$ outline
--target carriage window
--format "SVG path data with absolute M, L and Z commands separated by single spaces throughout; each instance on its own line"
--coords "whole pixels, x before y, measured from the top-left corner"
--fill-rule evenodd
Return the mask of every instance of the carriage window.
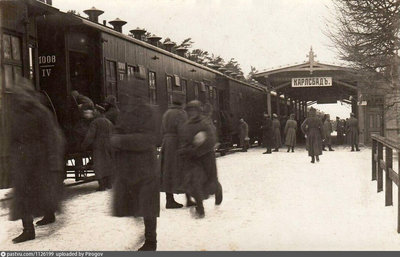
M 134 66 L 130 66 L 128 65 L 127 73 L 128 79 L 128 81 L 133 79 L 135 75 L 134 76 L 135 71 L 135 67 Z
M 194 84 L 194 94 L 195 100 L 198 100 L 199 94 L 199 84 L 200 83 L 196 82 Z
M 187 102 L 187 80 L 181 80 L 182 90 L 182 91 L 185 95 L 185 102 Z
M 150 71 L 149 74 L 149 94 L 150 104 L 155 104 L 157 103 L 156 86 L 156 73 Z
M 11 59 L 11 36 L 9 35 L 4 34 L 3 37 L 3 46 L 4 58 L 7 59 Z
M 19 38 L 11 36 L 12 54 L 12 59 L 15 60 L 21 60 L 20 46 L 20 42 Z
M 171 104 L 172 104 L 172 76 L 168 76 L 166 77 L 167 89 L 168 103 Z

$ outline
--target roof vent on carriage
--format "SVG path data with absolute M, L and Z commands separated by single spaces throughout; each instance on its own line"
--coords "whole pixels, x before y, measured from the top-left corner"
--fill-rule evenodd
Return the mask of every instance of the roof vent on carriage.
M 48 5 L 52 5 L 52 0 L 39 0 L 39 1 L 44 3 Z
M 159 37 L 153 34 L 154 35 L 152 35 L 149 37 L 147 39 L 149 43 L 157 47 L 158 47 L 159 42 L 162 38 L 163 37 Z
M 93 7 L 90 9 L 84 10 L 84 13 L 88 15 L 88 18 L 90 21 L 98 23 L 98 17 L 104 13 L 105 12 L 94 7 Z
M 114 30 L 116 30 L 118 32 L 122 33 L 122 28 L 127 22 L 122 20 L 118 18 L 114 19 L 116 20 L 110 21 L 108 22 L 113 26 Z
M 167 51 L 172 52 L 173 47 L 176 45 L 174 42 L 172 42 L 168 37 L 164 42 L 163 44 Z
M 144 34 L 145 36 L 146 30 L 144 29 L 142 29 L 138 27 L 136 29 L 130 30 L 130 32 L 133 36 L 134 38 L 139 40 L 143 40 Z
M 188 49 L 184 47 L 180 47 L 176 49 L 177 54 L 182 57 L 185 57 L 185 53 L 189 50 Z

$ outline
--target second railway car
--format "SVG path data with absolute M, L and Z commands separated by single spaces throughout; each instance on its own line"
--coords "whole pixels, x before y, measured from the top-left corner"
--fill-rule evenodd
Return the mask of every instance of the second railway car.
M 215 120 L 223 150 L 238 142 L 237 134 L 238 122 L 240 118 L 244 118 L 248 123 L 250 128 L 249 135 L 252 141 L 259 140 L 259 130 L 263 113 L 267 111 L 267 91 L 263 88 L 233 78 L 221 72 L 199 64 L 157 46 L 157 37 L 151 44 L 140 39 L 122 34 L 123 21 L 119 20 L 111 21 L 113 28 L 97 22 L 100 11 L 95 9 L 88 12 L 90 19 L 63 12 L 53 8 L 51 10 L 34 16 L 35 34 L 35 48 L 33 56 L 30 49 L 23 49 L 28 45 L 22 45 L 22 51 L 29 53 L 34 63 L 22 62 L 22 65 L 34 67 L 36 88 L 45 92 L 50 98 L 55 110 L 58 121 L 64 130 L 68 141 L 72 135 L 70 131 L 73 125 L 73 119 L 70 109 L 70 94 L 72 90 L 77 90 L 98 104 L 102 103 L 107 95 L 113 95 L 120 99 L 121 94 L 134 92 L 143 96 L 158 109 L 160 118 L 171 102 L 171 92 L 176 91 L 181 91 L 185 93 L 187 102 L 197 99 L 204 103 L 209 102 L 214 108 L 213 119 Z M 77 153 L 72 148 L 71 152 L 76 160 L 85 155 Z M 21 0 L 15 1 L 28 5 L 38 2 Z M 74 166 L 68 169 L 81 169 L 75 161 Z M 20 34 L 21 39 L 27 36 Z

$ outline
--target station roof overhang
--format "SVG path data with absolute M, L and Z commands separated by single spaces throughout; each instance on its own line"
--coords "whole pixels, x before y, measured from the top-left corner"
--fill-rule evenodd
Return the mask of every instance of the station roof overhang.
M 353 69 L 346 67 L 320 63 L 313 61 L 308 61 L 301 64 L 274 69 L 257 73 L 252 77 L 256 80 L 270 91 L 274 91 L 279 95 L 283 95 L 287 98 L 294 100 L 305 101 L 316 101 L 320 103 L 333 103 L 339 100 L 346 101 L 352 97 L 357 97 L 357 72 Z M 320 78 L 329 78 L 333 82 L 328 86 L 311 85 L 302 87 L 292 86 L 292 79 L 300 79 L 302 78 L 309 78 L 313 79 Z

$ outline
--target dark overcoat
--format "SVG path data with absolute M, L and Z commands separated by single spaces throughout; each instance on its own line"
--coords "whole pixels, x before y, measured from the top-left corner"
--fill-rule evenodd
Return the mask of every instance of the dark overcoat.
M 89 129 L 84 140 L 82 144 L 82 149 L 84 149 L 91 145 L 93 152 L 93 156 L 94 168 L 96 179 L 101 179 L 113 175 L 114 171 L 114 165 L 113 154 L 112 149 L 110 143 L 110 138 L 112 134 L 113 124 L 108 119 L 104 117 L 100 117 L 91 122 Z
M 181 106 L 172 106 L 165 112 L 162 118 L 161 132 L 163 137 L 161 155 L 161 166 L 162 182 L 161 191 L 171 193 L 185 193 L 180 190 L 182 187 L 183 175 L 182 171 L 179 166 L 178 148 L 182 143 L 182 134 L 183 126 L 187 119 L 186 113 Z
M 352 117 L 348 120 L 347 125 L 348 129 L 347 129 L 349 136 L 350 144 L 353 145 L 357 145 L 359 142 L 359 132 L 358 121 L 356 118 Z
M 323 138 L 324 138 L 327 145 L 331 145 L 332 140 L 331 139 L 331 134 L 333 131 L 332 125 L 330 121 L 329 120 L 325 120 L 323 124 L 323 129 L 324 133 Z
M 305 119 L 301 126 L 301 129 L 304 134 L 306 134 L 307 138 L 306 143 L 306 147 L 308 151 L 309 156 L 315 156 L 322 155 L 322 147 L 323 129 L 323 125 L 321 119 L 317 117 L 313 116 L 312 116 Z
M 9 108 L 10 113 L 9 126 L 9 137 L 10 141 L 9 150 L 11 179 L 13 187 L 13 199 L 10 212 L 10 219 L 15 220 L 23 218 L 29 215 L 36 217 L 41 216 L 49 212 L 54 212 L 58 210 L 63 188 L 62 182 L 64 173 L 64 151 L 65 143 L 63 135 L 56 122 L 54 117 L 46 107 L 39 103 L 39 100 L 33 95 L 24 91 L 17 91 L 10 95 Z
M 216 190 L 216 186 L 218 182 L 216 162 L 214 148 L 216 141 L 216 136 L 213 129 L 200 115 L 189 119 L 184 125 L 183 136 L 183 146 L 179 151 L 182 157 L 182 167 L 185 174 L 183 186 L 185 192 L 197 199 L 202 200 L 208 198 L 209 195 L 214 194 Z M 200 143 L 195 143 L 195 138 L 199 133 L 204 135 L 204 141 Z
M 296 137 L 297 125 L 297 121 L 293 120 L 294 119 L 289 119 L 286 123 L 284 131 L 285 137 L 285 145 L 287 146 L 294 147 L 296 144 Z
M 119 109 L 117 106 L 116 98 L 114 96 L 110 95 L 105 99 L 106 103 L 109 105 L 106 112 L 104 114 L 105 117 L 109 120 L 115 125 L 117 121 L 120 110 Z
M 261 128 L 263 133 L 263 138 L 262 142 L 264 147 L 271 148 L 275 147 L 273 136 L 272 121 L 270 118 L 264 118 Z
M 155 113 L 149 105 L 142 103 L 136 103 L 133 107 L 128 110 L 121 111 L 120 116 L 118 120 L 110 142 L 115 152 L 116 164 L 115 180 L 113 187 L 113 215 L 117 216 L 152 217 L 158 217 L 160 208 L 159 196 L 160 184 L 158 167 L 156 155 L 156 126 Z
M 244 122 L 240 122 L 239 127 L 239 132 L 240 146 L 244 147 L 243 146 L 248 143 L 248 139 L 246 142 L 246 138 L 248 138 L 248 134 L 249 130 L 247 122 L 243 121 Z
M 272 124 L 273 133 L 274 141 L 274 147 L 277 148 L 281 147 L 282 146 L 281 137 L 281 128 L 280 121 L 277 119 L 273 119 Z

